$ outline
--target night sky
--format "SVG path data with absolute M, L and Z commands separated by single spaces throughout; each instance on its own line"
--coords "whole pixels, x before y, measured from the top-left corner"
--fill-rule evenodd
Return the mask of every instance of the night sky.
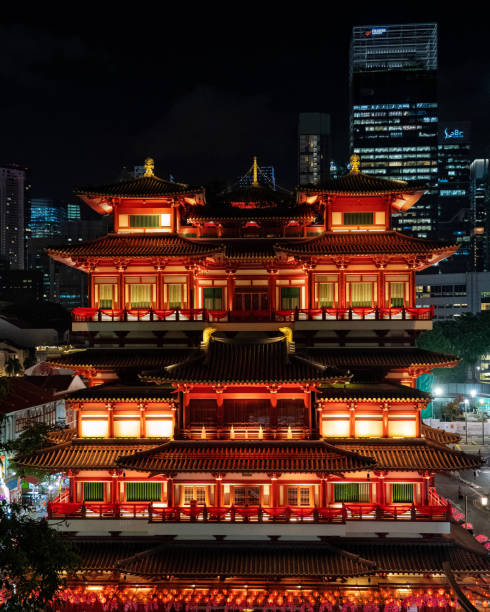
M 334 132 L 334 158 L 344 161 L 348 154 L 348 49 L 352 26 L 439 21 L 440 115 L 443 120 L 471 120 L 475 157 L 488 155 L 490 81 L 486 21 L 468 4 L 468 16 L 457 13 L 443 15 L 378 9 L 354 13 L 348 4 L 343 15 L 329 14 L 331 4 L 303 16 L 295 10 L 265 17 L 250 5 L 230 5 L 221 12 L 195 14 L 189 2 L 181 14 L 171 14 L 162 2 L 157 13 L 143 4 L 122 5 L 105 15 L 85 5 L 62 5 L 80 13 L 30 16 L 30 20 L 12 18 L 0 24 L 0 48 L 1 116 L 0 163 L 15 162 L 29 168 L 33 195 L 71 199 L 74 186 L 115 180 L 125 165 L 130 169 L 149 155 L 155 158 L 157 175 L 166 178 L 171 172 L 176 180 L 197 183 L 233 178 L 247 170 L 255 153 L 263 165 L 274 164 L 279 184 L 291 188 L 296 182 L 296 124 L 298 111 L 331 112 Z

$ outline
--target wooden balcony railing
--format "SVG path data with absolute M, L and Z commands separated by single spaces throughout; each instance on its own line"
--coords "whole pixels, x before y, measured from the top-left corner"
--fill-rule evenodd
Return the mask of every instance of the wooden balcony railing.
M 326 308 L 277 310 L 273 311 L 259 310 L 255 311 L 219 310 L 173 308 L 164 310 L 150 308 L 144 309 L 110 309 L 79 307 L 72 310 L 72 320 L 76 322 L 102 322 L 106 321 L 129 322 L 138 321 L 163 322 L 176 321 L 233 322 L 271 321 L 276 322 L 300 321 L 383 320 L 432 320 L 435 308 L 431 307 L 410 308 L 406 307 L 398 308 Z
M 250 523 L 276 522 L 289 523 L 303 522 L 322 523 L 341 523 L 352 520 L 369 520 L 444 521 L 449 521 L 451 517 L 451 505 L 385 504 L 341 504 L 325 507 L 296 507 L 292 506 L 272 507 L 234 505 L 229 507 L 220 507 L 197 505 L 168 507 L 154 502 L 122 503 L 91 502 L 79 503 L 61 503 L 48 502 L 48 518 L 93 519 L 145 519 L 151 522 L 167 522 L 171 523 L 188 522 L 203 522 Z

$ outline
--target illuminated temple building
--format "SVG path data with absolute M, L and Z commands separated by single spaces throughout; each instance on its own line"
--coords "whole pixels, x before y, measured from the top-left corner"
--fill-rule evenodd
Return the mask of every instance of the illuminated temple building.
M 100 214 L 114 214 L 114 233 L 93 241 L 50 250 L 50 257 L 88 273 L 91 307 L 73 310 L 73 329 L 89 348 L 56 359 L 53 364 L 76 371 L 91 384 L 68 398 L 68 414 L 72 429 L 61 432 L 51 445 L 19 461 L 25 466 L 66 473 L 71 488 L 49 505 L 49 519 L 72 538 L 81 554 L 81 570 L 68 581 L 61 610 L 98 610 L 103 603 L 121 611 L 128 602 L 140 602 L 140 609 L 264 610 L 390 610 L 454 606 L 457 599 L 479 602 L 488 590 L 489 561 L 482 547 L 452 522 L 450 505 L 434 491 L 435 473 L 479 468 L 481 459 L 449 447 L 458 437 L 423 425 L 420 414 L 431 398 L 416 386 L 417 377 L 435 368 L 455 366 L 457 358 L 416 348 L 417 334 L 432 327 L 432 309 L 415 307 L 415 273 L 453 254 L 457 245 L 407 236 L 392 230 L 392 215 L 415 204 L 424 187 L 362 174 L 354 156 L 348 175 L 291 193 L 258 184 L 256 161 L 252 183 L 208 200 L 204 189 L 157 178 L 148 159 L 144 176 L 127 182 L 80 189 L 75 193 Z

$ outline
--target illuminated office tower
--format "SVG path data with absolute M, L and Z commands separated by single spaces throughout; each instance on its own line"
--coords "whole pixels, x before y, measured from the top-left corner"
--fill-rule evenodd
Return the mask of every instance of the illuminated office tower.
M 25 256 L 24 250 L 25 246 L 25 221 L 24 217 L 25 211 L 26 170 L 15 164 L 0 167 L 0 257 L 6 261 L 12 269 L 24 270 Z
M 470 166 L 470 199 L 473 218 L 474 219 L 472 241 L 472 251 L 473 269 L 476 271 L 490 271 L 489 225 L 490 191 L 489 168 L 489 158 L 486 159 L 477 159 L 473 160 Z
M 62 235 L 67 218 L 67 209 L 50 198 L 32 198 L 30 209 L 30 220 L 29 224 L 31 232 L 32 239 L 43 238 L 50 238 Z
M 330 143 L 331 139 L 330 118 L 330 114 L 318 113 L 300 113 L 298 124 L 298 159 L 299 181 L 299 185 L 316 184 L 320 184 L 329 177 L 330 161 Z
M 362 171 L 385 178 L 423 181 L 433 188 L 409 211 L 394 220 L 394 228 L 422 237 L 427 237 L 434 231 L 437 212 L 438 126 L 437 79 L 437 23 L 377 26 L 357 26 L 353 28 L 350 53 L 350 131 L 352 151 L 360 156 Z
M 438 235 L 455 241 L 461 245 L 454 257 L 440 263 L 441 270 L 445 272 L 462 272 L 475 270 L 472 258 L 472 239 L 476 220 L 471 207 L 470 188 L 470 170 L 471 160 L 470 122 L 439 123 L 438 154 Z

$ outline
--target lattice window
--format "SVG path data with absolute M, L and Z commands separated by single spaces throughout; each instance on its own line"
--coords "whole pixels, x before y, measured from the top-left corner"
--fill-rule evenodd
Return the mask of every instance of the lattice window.
M 351 307 L 372 307 L 373 301 L 373 284 L 370 282 L 350 282 Z
M 104 482 L 83 482 L 83 497 L 84 501 L 96 501 L 100 502 L 104 501 Z
M 392 502 L 394 503 L 413 502 L 414 496 L 414 487 L 413 483 L 393 483 L 392 486 Z
M 182 307 L 183 304 L 184 286 L 183 284 L 167 284 L 168 307 L 173 308 Z
M 190 505 L 191 501 L 194 500 L 196 501 L 198 505 L 206 505 L 206 488 L 197 486 L 184 486 L 184 505 Z
M 288 487 L 287 492 L 287 501 L 288 505 L 295 506 L 310 506 L 310 487 Z
M 222 288 L 218 287 L 207 287 L 203 289 L 203 298 L 204 308 L 208 310 L 222 310 L 223 299 L 222 296 L 223 295 Z
M 99 296 L 99 307 L 106 309 L 112 309 L 114 306 L 113 294 L 114 292 L 114 286 L 111 284 L 98 284 Z
M 370 483 L 334 483 L 334 502 L 370 502 Z
M 334 303 L 334 297 L 335 283 L 317 283 L 318 299 L 318 307 L 333 307 Z
M 258 505 L 260 502 L 260 487 L 234 487 L 234 503 L 237 505 Z
M 281 287 L 281 310 L 291 310 L 300 307 L 301 303 L 300 299 L 301 291 L 300 287 Z
M 131 308 L 150 308 L 151 306 L 152 286 L 147 284 L 129 284 L 130 296 L 130 300 Z
M 133 501 L 161 501 L 161 483 L 157 482 L 128 482 L 126 485 L 126 499 L 128 502 Z
M 405 283 L 401 282 L 390 282 L 390 307 L 404 307 Z

